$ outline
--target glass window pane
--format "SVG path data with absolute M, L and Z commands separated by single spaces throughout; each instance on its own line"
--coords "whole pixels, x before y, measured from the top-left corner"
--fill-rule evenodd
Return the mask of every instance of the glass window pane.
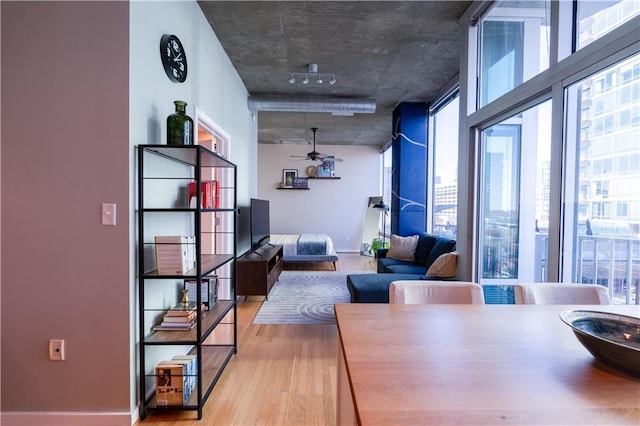
M 520 282 L 540 282 L 546 279 L 546 265 L 548 237 L 550 180 L 551 101 L 547 101 L 491 127 L 482 131 L 482 166 L 481 219 L 481 281 L 485 284 L 498 283 L 508 280 Z
M 577 5 L 576 28 L 576 49 L 580 49 L 638 15 L 640 14 L 640 1 L 636 0 L 578 0 Z
M 480 82 L 478 93 L 478 101 L 479 107 L 486 105 L 549 67 L 549 29 L 548 22 L 550 1 L 498 1 L 480 21 Z
M 432 229 L 433 234 L 456 239 L 457 221 L 457 202 L 458 186 L 457 182 L 458 146 L 459 100 L 459 95 L 433 114 L 433 160 L 432 164 L 433 170 L 433 187 L 432 192 L 433 196 Z
M 567 88 L 567 100 L 565 144 L 569 147 L 567 156 L 568 169 L 575 170 L 575 176 L 567 176 L 566 194 L 574 194 L 574 203 L 579 202 L 587 206 L 586 210 L 571 211 L 571 199 L 567 199 L 568 210 L 564 213 L 570 224 L 565 229 L 565 246 L 564 280 L 585 283 L 597 283 L 609 287 L 615 303 L 637 303 L 640 280 L 640 211 L 634 207 L 640 203 L 639 185 L 640 179 L 638 129 L 631 126 L 634 109 L 640 109 L 640 99 L 632 100 L 630 106 L 628 98 L 619 95 L 630 89 L 628 78 L 624 77 L 629 70 L 640 64 L 640 53 Z M 600 112 L 592 111 L 592 119 L 603 119 L 605 125 L 588 133 L 571 131 L 583 119 L 583 104 L 597 104 L 602 97 L 611 97 L 613 103 Z M 584 90 L 603 78 L 606 82 L 610 75 L 611 84 L 605 84 L 602 92 Z M 619 111 L 619 120 L 611 120 L 611 111 Z M 571 188 L 581 188 L 579 193 L 572 192 Z M 577 164 L 581 167 L 572 167 L 571 163 Z M 622 109 L 623 102 L 628 105 Z

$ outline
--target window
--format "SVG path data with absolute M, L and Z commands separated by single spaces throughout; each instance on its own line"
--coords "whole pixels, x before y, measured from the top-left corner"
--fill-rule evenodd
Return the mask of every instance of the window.
M 549 28 L 547 23 L 550 3 L 548 0 L 543 2 L 531 1 L 520 1 L 515 4 L 511 1 L 498 1 L 482 19 L 480 23 L 480 35 L 481 39 L 479 57 L 480 86 L 478 104 L 481 108 L 549 67 Z
M 457 208 L 458 186 L 457 182 L 459 103 L 459 97 L 457 88 L 452 92 L 446 95 L 441 102 L 436 102 L 434 108 L 430 111 L 431 131 L 429 141 L 433 148 L 431 158 L 432 177 L 429 192 L 432 200 L 431 207 L 431 233 L 456 240 L 457 228 Z
M 576 50 L 580 49 L 596 40 L 636 16 L 640 14 L 640 2 L 636 0 L 608 0 L 604 1 L 582 0 L 577 0 L 576 33 Z
M 481 283 L 494 284 L 510 280 L 522 282 L 539 282 L 545 280 L 545 266 L 548 238 L 550 182 L 550 151 L 551 129 L 550 124 L 551 102 L 547 101 L 484 130 L 481 137 L 482 149 L 481 217 L 479 221 L 481 227 L 482 257 Z
M 608 107 L 606 111 L 619 110 L 619 121 L 611 120 L 612 114 L 605 115 L 603 128 L 593 132 L 587 141 L 581 137 L 574 141 L 572 132 L 567 132 L 565 144 L 575 147 L 575 153 L 579 152 L 581 161 L 593 162 L 593 169 L 576 169 L 576 175 L 567 179 L 566 186 L 582 188 L 589 182 L 594 183 L 587 194 L 579 193 L 574 196 L 574 202 L 587 202 L 587 211 L 577 211 L 574 216 L 569 208 L 564 217 L 573 217 L 572 224 L 568 227 L 564 239 L 569 246 L 573 246 L 573 257 L 567 255 L 565 265 L 568 281 L 611 285 L 614 300 L 623 301 L 630 300 L 631 293 L 627 293 L 627 263 L 634 261 L 632 247 L 640 243 L 637 237 L 639 232 L 640 214 L 630 207 L 638 202 L 637 188 L 630 182 L 640 179 L 640 170 L 637 159 L 640 155 L 640 146 L 637 142 L 637 130 L 628 125 L 633 119 L 633 109 L 640 109 L 640 100 L 634 100 L 629 108 L 620 111 L 622 98 Z M 564 126 L 569 129 L 582 119 L 582 103 L 589 100 L 584 98 L 582 87 L 608 76 L 621 75 L 620 70 L 628 70 L 640 62 L 640 52 L 627 59 L 567 87 L 567 121 Z M 614 92 L 628 89 L 629 85 L 621 79 L 612 78 L 610 90 Z M 566 161 L 578 161 L 569 151 Z M 589 233 L 585 233 L 585 223 L 589 223 Z M 568 206 L 572 200 L 567 200 Z M 626 84 L 625 88 L 619 87 Z
M 382 194 L 384 203 L 390 207 L 392 200 L 392 155 L 393 149 L 391 145 L 382 153 Z M 388 238 L 391 232 L 391 214 L 381 214 L 381 221 L 385 221 L 380 225 L 380 229 L 389 234 L 385 237 Z
M 474 2 L 467 15 L 468 31 L 465 67 L 461 71 L 461 120 L 467 129 L 468 144 L 459 144 L 460 156 L 465 162 L 458 172 L 460 192 L 475 196 L 470 200 L 461 197 L 459 201 L 458 234 L 469 238 L 458 238 L 459 268 L 462 277 L 487 284 L 514 281 L 537 281 L 598 283 L 609 288 L 614 303 L 640 303 L 640 271 L 635 267 L 640 261 L 640 150 L 637 138 L 640 121 L 640 35 L 635 24 L 640 20 L 640 0 L 509 2 L 499 0 L 495 2 Z M 527 142 L 535 125 L 526 126 L 529 121 L 539 125 L 554 122 L 551 132 L 540 131 L 531 142 Z M 540 163 L 542 157 L 531 145 L 550 149 L 549 164 Z M 545 175 L 551 189 L 545 189 Z

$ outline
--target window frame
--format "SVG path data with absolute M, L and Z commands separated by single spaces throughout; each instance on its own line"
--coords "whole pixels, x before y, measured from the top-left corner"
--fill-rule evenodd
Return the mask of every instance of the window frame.
M 563 199 L 573 199 L 573 194 L 567 194 L 564 183 L 565 176 L 571 176 L 575 170 L 568 170 L 563 159 L 568 149 L 564 146 L 565 88 L 638 52 L 640 16 L 635 17 L 571 54 L 574 29 L 561 27 L 560 22 L 567 22 L 560 17 L 574 16 L 571 4 L 553 1 L 551 5 L 550 53 L 549 68 L 535 76 L 481 108 L 476 105 L 478 82 L 476 75 L 479 37 L 477 25 L 481 17 L 492 6 L 476 0 L 461 19 L 463 34 L 461 49 L 460 96 L 461 113 L 460 117 L 458 189 L 458 235 L 467 237 L 458 239 L 457 250 L 459 254 L 458 278 L 478 282 L 479 277 L 478 256 L 480 242 L 478 236 L 479 200 L 481 189 L 479 185 L 479 135 L 482 130 L 502 121 L 516 113 L 550 98 L 552 102 L 551 168 L 550 172 L 552 185 L 550 197 L 549 254 L 547 261 L 547 281 L 554 282 L 560 281 L 562 276 L 561 258 L 564 244 Z

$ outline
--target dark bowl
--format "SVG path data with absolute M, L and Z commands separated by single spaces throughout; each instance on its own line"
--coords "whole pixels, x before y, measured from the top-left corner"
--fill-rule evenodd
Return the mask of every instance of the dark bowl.
M 598 360 L 606 365 L 636 377 L 640 377 L 640 318 L 603 312 L 580 310 L 563 311 L 560 315 L 561 320 L 571 327 L 580 343 Z

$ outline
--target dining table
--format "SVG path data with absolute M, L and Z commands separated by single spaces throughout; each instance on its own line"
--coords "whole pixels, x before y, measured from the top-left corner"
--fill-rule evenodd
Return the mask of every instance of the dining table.
M 640 425 L 640 379 L 609 367 L 598 360 L 581 344 L 570 327 L 559 316 L 563 311 L 580 310 L 607 312 L 640 318 L 640 305 L 511 305 L 487 304 L 459 305 L 363 304 L 335 304 L 335 313 L 339 335 L 336 404 L 336 424 L 341 425 L 589 425 Z

